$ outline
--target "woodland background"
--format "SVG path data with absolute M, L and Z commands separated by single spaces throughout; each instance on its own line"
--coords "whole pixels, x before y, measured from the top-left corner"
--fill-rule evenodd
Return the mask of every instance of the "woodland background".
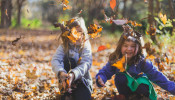
M 92 99 L 108 99 L 108 100 L 118 93 L 114 85 L 114 81 L 111 80 L 106 83 L 106 87 L 102 88 L 97 88 L 94 77 L 99 70 L 103 67 L 108 60 L 109 54 L 115 50 L 117 41 L 122 32 L 122 27 L 110 21 L 112 20 L 123 19 L 130 21 L 130 23 L 135 29 L 143 34 L 146 45 L 144 47 L 147 51 L 148 55 L 146 59 L 150 59 L 157 67 L 161 71 L 171 80 L 175 81 L 175 41 L 175 0 L 71 0 L 67 2 L 67 0 L 0 0 L 0 23 L 1 21 L 0 30 L 0 99 L 7 100 L 14 99 L 18 100 L 27 99 L 56 99 L 60 94 L 58 86 L 58 82 L 55 75 L 51 69 L 51 59 L 59 43 L 58 39 L 60 32 L 59 28 L 54 28 L 53 23 L 65 21 L 75 16 L 81 16 L 85 19 L 87 28 L 91 24 L 95 23 L 101 25 L 104 30 L 100 33 L 101 37 L 90 40 L 92 45 L 93 57 L 93 63 L 90 71 L 94 81 L 93 86 L 94 91 L 92 95 Z M 154 84 L 159 100 L 175 100 L 174 96 Z M 107 18 L 103 15 L 109 16 Z

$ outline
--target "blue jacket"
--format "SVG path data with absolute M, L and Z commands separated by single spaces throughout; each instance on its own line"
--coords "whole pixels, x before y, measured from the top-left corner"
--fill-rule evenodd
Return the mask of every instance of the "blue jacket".
M 159 71 L 157 69 L 152 63 L 151 61 L 147 60 L 145 61 L 141 60 L 137 65 L 133 65 L 129 66 L 128 73 L 130 73 L 131 76 L 135 78 L 141 77 L 141 76 L 145 75 L 149 78 L 148 79 L 162 88 L 168 91 L 174 95 L 175 95 L 175 84 L 174 82 L 167 79 L 165 75 L 164 75 Z M 101 70 L 100 69 L 96 76 L 96 82 L 98 87 L 101 87 L 101 84 L 100 86 L 97 80 L 98 78 L 98 74 L 101 77 L 104 82 L 104 84 L 107 80 L 111 79 L 111 78 L 114 74 L 119 73 L 119 69 L 117 69 L 117 68 L 113 66 L 108 62 Z M 140 73 L 142 72 L 145 73 L 140 75 L 139 73 Z

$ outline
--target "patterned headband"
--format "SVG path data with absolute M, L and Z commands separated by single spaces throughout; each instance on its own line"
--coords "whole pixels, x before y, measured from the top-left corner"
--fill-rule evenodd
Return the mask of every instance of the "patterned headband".
M 130 39 L 134 41 L 137 40 L 139 40 L 142 35 L 143 34 L 141 34 L 138 32 L 134 30 L 128 25 L 124 25 L 122 26 L 124 30 L 123 34 L 125 39 Z

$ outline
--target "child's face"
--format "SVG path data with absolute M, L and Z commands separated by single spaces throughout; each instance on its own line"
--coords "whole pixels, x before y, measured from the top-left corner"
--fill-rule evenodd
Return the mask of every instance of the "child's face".
M 80 33 L 81 36 L 80 37 L 76 42 L 77 45 L 80 45 L 83 41 L 83 37 L 84 37 L 82 28 L 80 27 L 75 27 L 78 33 Z
M 73 33 L 72 33 L 74 37 L 75 39 L 76 37 L 76 42 L 72 43 L 76 45 L 81 45 L 81 44 L 83 41 L 84 34 L 82 28 L 78 26 L 73 28 L 75 29 Z
M 122 54 L 123 55 L 127 54 L 127 58 L 128 60 L 134 56 L 135 56 L 136 47 L 136 43 L 132 41 L 125 41 L 122 46 L 121 50 Z

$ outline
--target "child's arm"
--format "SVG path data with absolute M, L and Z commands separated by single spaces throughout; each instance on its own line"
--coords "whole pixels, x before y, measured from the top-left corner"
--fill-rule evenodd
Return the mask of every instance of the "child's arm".
M 98 82 L 98 77 L 101 76 L 99 77 L 103 80 L 104 84 L 107 80 L 111 79 L 111 77 L 115 74 L 116 68 L 112 67 L 109 62 L 100 70 L 99 71 L 96 76 L 96 83 L 98 87 L 102 87 Z
M 174 95 L 175 95 L 175 83 L 172 81 L 168 80 L 164 74 L 157 70 L 158 69 L 154 66 L 153 65 L 151 61 L 146 61 L 145 66 L 144 64 L 142 71 L 143 69 L 144 74 L 145 72 L 146 74 L 151 81 L 158 85 L 162 88 L 168 91 Z
M 92 55 L 91 46 L 89 41 L 86 41 L 83 49 L 81 55 L 81 60 L 79 64 L 73 69 L 70 71 L 74 73 L 75 77 L 74 76 L 74 81 L 76 81 L 76 80 L 81 78 L 88 72 L 91 67 L 92 61 Z
M 64 65 L 63 61 L 64 55 L 63 47 L 61 45 L 57 48 L 56 52 L 53 57 L 51 62 L 52 66 L 52 69 L 56 74 L 58 77 L 58 73 L 62 71 L 66 73 L 67 73 L 65 69 L 64 70 Z

